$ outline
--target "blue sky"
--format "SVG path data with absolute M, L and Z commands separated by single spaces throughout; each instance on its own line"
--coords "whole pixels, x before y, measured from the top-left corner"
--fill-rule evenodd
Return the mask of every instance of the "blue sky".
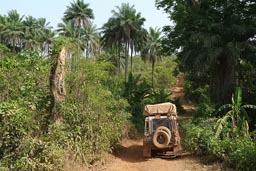
M 157 10 L 154 4 L 156 0 L 125 0 L 127 1 L 121 0 L 83 0 L 91 5 L 88 7 L 92 8 L 95 16 L 94 23 L 97 27 L 101 27 L 108 19 L 112 15 L 111 10 L 115 9 L 115 6 L 120 6 L 122 2 L 129 3 L 130 5 L 134 5 L 137 12 L 141 12 L 142 17 L 146 18 L 146 21 L 144 25 L 147 30 L 150 26 L 153 27 L 161 27 L 168 24 L 169 26 L 170 22 L 167 15 L 161 10 Z M 0 5 L 0 15 L 5 15 L 9 11 L 13 9 L 17 10 L 20 15 L 24 15 L 26 16 L 30 15 L 36 18 L 42 17 L 47 19 L 47 21 L 51 23 L 50 25 L 56 28 L 57 24 L 61 22 L 61 18 L 63 17 L 63 13 L 73 0 L 1 0 Z

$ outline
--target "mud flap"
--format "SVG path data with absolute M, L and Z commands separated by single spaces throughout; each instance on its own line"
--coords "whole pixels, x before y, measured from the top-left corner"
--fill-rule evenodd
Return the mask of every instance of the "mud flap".
M 178 145 L 173 148 L 173 155 L 177 156 L 181 156 L 182 154 L 182 147 L 180 143 Z

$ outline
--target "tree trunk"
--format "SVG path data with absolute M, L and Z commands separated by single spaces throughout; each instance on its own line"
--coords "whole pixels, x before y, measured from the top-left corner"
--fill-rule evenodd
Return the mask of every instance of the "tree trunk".
M 131 56 L 130 60 L 131 64 L 130 63 L 131 67 L 130 71 L 132 74 L 133 70 L 133 44 L 131 43 L 130 47 L 131 45 L 131 53 L 130 58 Z
M 118 42 L 118 71 L 120 75 L 121 73 L 121 44 L 119 40 Z
M 125 82 L 129 81 L 128 80 L 128 62 L 129 48 L 129 41 L 128 41 L 125 46 Z
M 50 115 L 49 119 L 54 122 L 57 122 L 61 120 L 63 118 L 62 117 L 58 111 L 56 110 L 59 104 L 63 102 L 65 99 L 66 92 L 65 89 L 65 60 L 67 53 L 66 49 L 64 48 L 62 48 L 57 58 L 56 57 L 54 54 L 51 57 L 52 62 L 51 71 L 49 79 L 50 85 L 51 98 L 50 111 Z
M 215 69 L 211 85 L 210 91 L 213 102 L 216 102 L 222 104 L 230 103 L 230 98 L 231 100 L 232 93 L 235 87 L 235 75 L 236 77 L 235 70 L 235 62 L 230 59 L 226 58 L 228 57 L 223 57 L 220 61 L 215 67 Z
M 90 58 L 89 57 L 89 42 L 87 42 L 86 45 L 86 59 Z
M 153 59 L 152 64 L 152 89 L 154 89 L 154 71 L 155 65 L 155 61 Z

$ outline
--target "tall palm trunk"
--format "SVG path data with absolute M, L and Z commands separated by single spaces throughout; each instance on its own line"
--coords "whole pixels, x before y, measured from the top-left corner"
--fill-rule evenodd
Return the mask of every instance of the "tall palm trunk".
M 130 45 L 129 40 L 127 43 L 126 41 L 125 50 L 125 82 L 129 81 L 128 80 L 128 62 L 129 48 L 129 43 Z
M 155 66 L 155 62 L 156 61 L 152 60 L 152 89 L 154 89 L 154 72 Z
M 118 69 L 119 75 L 121 72 L 121 43 L 122 42 L 118 41 Z
M 13 39 L 13 49 L 12 47 L 14 53 L 16 51 L 15 48 L 15 39 Z
M 81 36 L 81 22 L 82 21 L 78 20 L 78 46 L 79 44 L 79 40 Z
M 87 40 L 86 47 L 87 47 L 86 52 L 86 58 L 89 58 L 89 42 Z
M 131 68 L 130 69 L 131 74 L 133 71 L 133 52 L 134 48 L 133 50 L 133 44 L 131 40 L 131 44 L 130 47 L 131 45 L 131 49 L 130 62 Z

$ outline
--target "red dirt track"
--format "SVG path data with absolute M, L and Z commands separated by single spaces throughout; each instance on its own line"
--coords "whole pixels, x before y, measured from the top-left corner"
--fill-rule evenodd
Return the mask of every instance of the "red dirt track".
M 218 166 L 214 165 L 205 165 L 200 162 L 199 159 L 184 152 L 180 157 L 175 158 L 171 157 L 167 158 L 156 157 L 145 159 L 142 155 L 142 143 L 143 145 L 142 139 L 130 140 L 132 139 L 123 139 L 120 144 L 121 144 L 120 150 L 119 150 L 113 154 L 109 155 L 108 162 L 104 169 L 100 170 L 109 171 L 215 171 L 220 170 Z M 194 108 L 185 100 L 183 89 L 184 80 L 184 76 L 180 74 L 177 78 L 177 83 L 173 90 L 171 97 L 173 99 L 179 98 L 185 110 L 189 110 Z

